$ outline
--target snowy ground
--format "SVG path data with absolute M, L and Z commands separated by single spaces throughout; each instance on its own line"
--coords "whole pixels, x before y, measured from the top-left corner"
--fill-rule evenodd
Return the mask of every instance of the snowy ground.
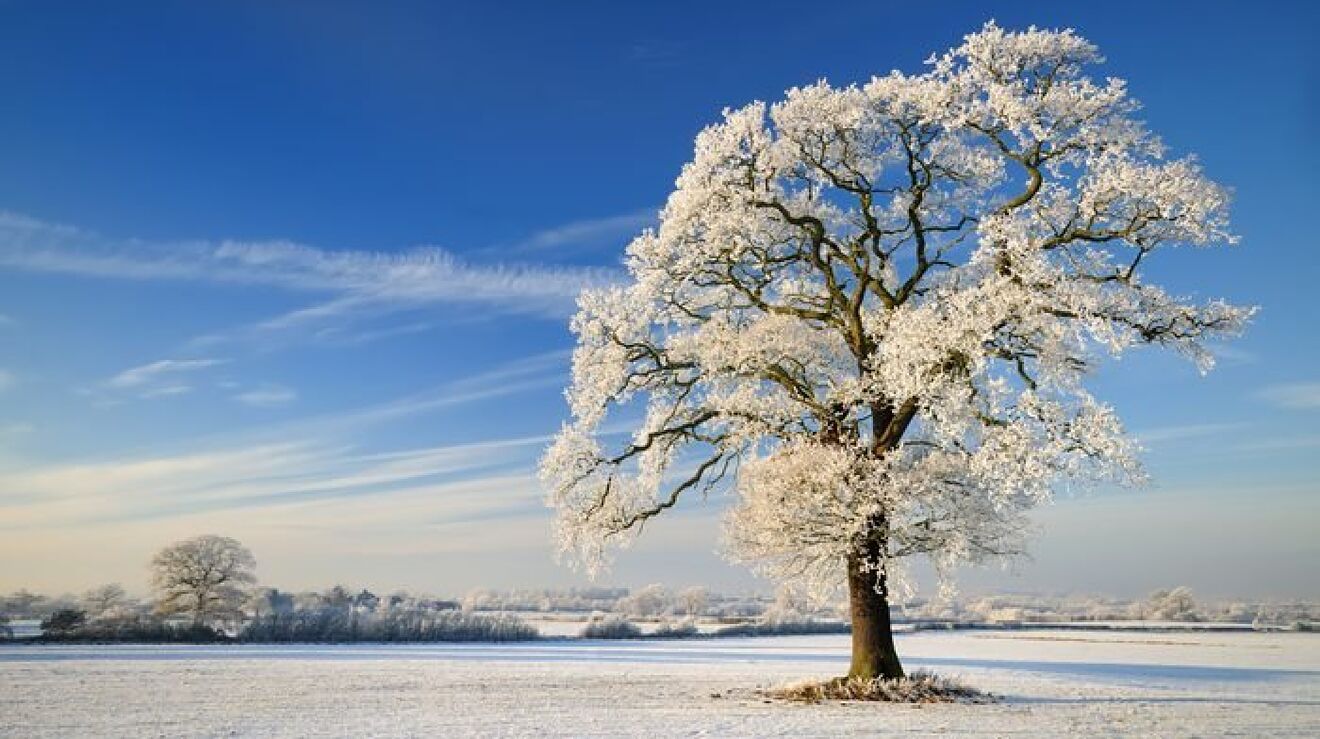
M 1215 736 L 1320 736 L 1320 637 L 1308 634 L 1209 633 L 1191 634 L 1054 631 L 974 631 L 902 635 L 898 645 L 909 668 L 929 668 L 1002 695 L 996 705 L 913 706 L 846 704 L 807 706 L 763 702 L 754 688 L 840 673 L 846 664 L 847 636 L 831 636 L 607 643 L 568 641 L 503 645 L 179 647 L 0 646 L 0 736 L 434 736 L 473 735 L 558 736 L 869 736 L 897 734 Z

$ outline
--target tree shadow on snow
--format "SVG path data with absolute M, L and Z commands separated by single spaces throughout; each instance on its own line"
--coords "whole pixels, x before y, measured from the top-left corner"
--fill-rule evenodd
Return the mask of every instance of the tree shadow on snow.
M 1241 698 L 1202 696 L 1168 697 L 1043 697 L 1000 695 L 1001 701 L 1006 703 L 1027 704 L 1203 704 L 1285 706 L 1320 706 L 1320 700 L 1256 698 Z
M 1129 663 L 1102 663 L 968 659 L 952 657 L 922 657 L 904 660 L 913 664 L 1021 671 L 1113 680 L 1144 682 L 1150 680 L 1226 682 L 1261 682 L 1290 679 L 1320 677 L 1320 671 L 1296 669 L 1249 668 Z

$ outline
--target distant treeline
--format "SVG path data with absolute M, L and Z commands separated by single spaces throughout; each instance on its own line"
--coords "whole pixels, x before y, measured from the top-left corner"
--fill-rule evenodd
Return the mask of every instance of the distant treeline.
M 323 593 L 284 594 L 268 588 L 252 595 L 245 616 L 226 622 L 201 624 L 156 612 L 147 605 L 119 597 L 107 606 L 104 599 L 90 599 L 80 605 L 60 602 L 59 607 L 45 613 L 40 623 L 41 633 L 24 640 L 39 643 L 56 642 L 97 643 L 120 642 L 145 643 L 291 643 L 502 641 L 538 639 L 538 630 L 513 615 L 465 612 L 453 601 L 410 597 L 403 593 L 381 599 L 364 590 L 354 596 L 339 586 Z M 20 616 L 32 616 L 34 599 L 24 594 L 18 601 L 28 607 Z M 12 637 L 7 615 L 0 617 L 0 637 Z
M 473 590 L 460 599 L 424 597 L 401 592 L 383 596 L 338 586 L 322 591 L 292 593 L 268 587 L 249 589 L 235 608 L 201 623 L 129 596 L 118 585 L 107 585 L 78 596 L 50 597 L 22 590 L 0 597 L 0 638 L 15 638 L 10 621 L 29 621 L 17 637 L 37 641 L 195 643 L 507 641 L 537 638 L 536 629 L 513 614 L 596 613 L 579 635 L 586 638 L 642 638 L 847 633 L 846 613 L 837 605 L 805 602 L 784 591 L 775 596 L 714 594 L 701 587 L 674 589 L 665 587 L 514 590 Z M 918 626 L 936 624 L 990 625 L 1148 621 L 1237 624 L 1266 628 L 1314 629 L 1320 607 L 1310 602 L 1198 602 L 1186 587 L 1156 591 L 1141 601 L 1085 596 L 999 595 L 950 600 L 916 599 L 893 607 L 892 618 Z M 704 632 L 696 627 L 698 620 L 708 625 Z M 646 630 L 633 622 L 652 624 Z M 32 628 L 40 620 L 40 633 Z
M 246 623 L 237 636 L 237 641 L 249 643 L 277 643 L 300 642 L 334 643 L 347 642 L 387 642 L 522 641 L 536 639 L 539 635 L 536 629 L 515 616 L 504 614 L 482 614 L 451 610 L 441 610 L 405 605 L 369 611 L 331 607 L 268 614 Z

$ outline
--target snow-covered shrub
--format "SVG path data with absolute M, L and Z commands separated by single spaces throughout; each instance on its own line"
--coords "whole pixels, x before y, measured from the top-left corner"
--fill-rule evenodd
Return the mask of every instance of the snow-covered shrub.
M 631 593 L 627 596 L 619 599 L 615 608 L 617 612 L 636 617 L 653 617 L 674 613 L 676 604 L 674 596 L 667 588 L 659 584 L 652 584 Z
M 641 629 L 623 616 L 615 615 L 609 615 L 602 617 L 593 617 L 580 632 L 581 637 L 587 639 L 630 639 L 642 637 Z
M 1197 606 L 1190 589 L 1184 586 L 1180 586 L 1169 590 L 1157 590 L 1150 595 L 1143 609 L 1143 617 L 1150 620 L 1195 622 L 1204 620 L 1197 610 Z
M 86 613 L 79 609 L 68 608 L 70 609 L 61 609 L 52 613 L 41 621 L 41 628 L 44 635 L 57 637 L 68 633 L 72 633 L 85 624 L 86 620 Z
M 1299 603 L 1266 603 L 1255 606 L 1251 622 L 1254 628 L 1282 628 L 1300 631 L 1312 631 L 1316 622 L 1320 620 L 1320 608 L 1313 604 Z
M 662 622 L 659 627 L 650 635 L 657 638 L 690 638 L 698 636 L 700 633 L 697 625 L 692 619 L 685 619 L 677 622 L 667 620 Z

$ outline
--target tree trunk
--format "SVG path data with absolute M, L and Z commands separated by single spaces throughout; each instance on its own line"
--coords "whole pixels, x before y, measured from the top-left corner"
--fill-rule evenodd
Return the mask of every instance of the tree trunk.
M 196 631 L 201 629 L 204 624 L 205 610 L 205 602 L 209 595 L 209 591 L 202 591 L 196 594 L 196 601 L 193 616 L 193 621 L 192 628 Z
M 860 555 L 849 555 L 847 566 L 852 632 L 852 658 L 848 677 L 868 680 L 876 678 L 894 679 L 903 677 L 904 673 L 894 645 L 889 609 L 887 584 L 883 572 L 865 570 Z

